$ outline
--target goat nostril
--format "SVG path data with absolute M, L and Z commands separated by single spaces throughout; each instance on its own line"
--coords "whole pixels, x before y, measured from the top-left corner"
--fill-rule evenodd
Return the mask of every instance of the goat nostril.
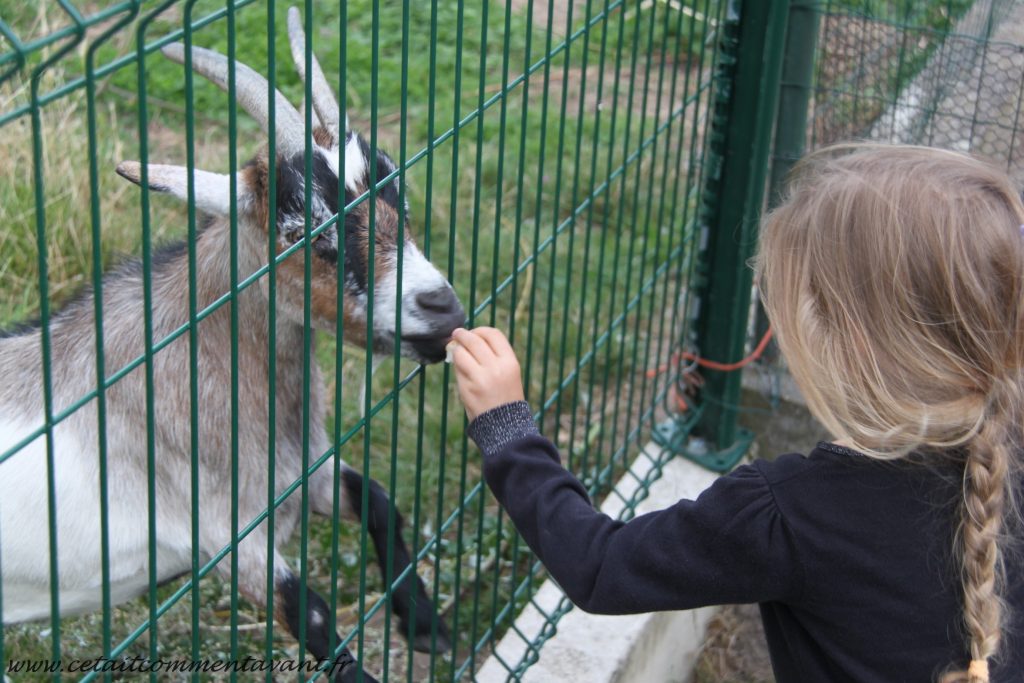
M 442 314 L 448 314 L 461 310 L 461 306 L 453 291 L 447 287 L 443 287 L 438 289 L 427 292 L 422 292 L 416 295 L 415 302 L 422 311 L 426 312 Z

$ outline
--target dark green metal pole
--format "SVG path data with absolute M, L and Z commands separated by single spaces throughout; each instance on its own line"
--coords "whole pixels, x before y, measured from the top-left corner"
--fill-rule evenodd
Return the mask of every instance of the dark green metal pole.
M 791 0 L 782 69 L 777 120 L 769 186 L 768 208 L 773 208 L 780 203 L 790 170 L 804 154 L 808 136 L 808 109 L 812 91 L 820 14 L 815 5 L 815 0 Z M 761 339 L 768 329 L 769 321 L 763 307 L 758 302 L 755 326 L 755 339 Z M 762 356 L 764 362 L 773 362 L 778 353 L 774 340 L 766 348 Z
M 812 90 L 820 15 L 815 6 L 817 0 L 791 0 L 780 86 L 779 102 L 771 169 L 769 207 L 778 205 L 789 172 L 805 152 L 807 137 L 808 108 Z
M 730 0 L 722 37 L 723 56 L 719 68 L 705 204 L 702 210 L 702 251 L 699 255 L 697 345 L 701 357 L 725 363 L 738 361 L 743 357 L 750 306 L 752 272 L 746 264 L 754 252 L 768 171 L 768 161 L 778 96 L 785 34 L 790 0 Z M 696 431 L 719 451 L 733 451 L 737 441 L 737 409 L 741 386 L 739 373 L 703 369 L 704 383 L 701 399 L 704 409 Z

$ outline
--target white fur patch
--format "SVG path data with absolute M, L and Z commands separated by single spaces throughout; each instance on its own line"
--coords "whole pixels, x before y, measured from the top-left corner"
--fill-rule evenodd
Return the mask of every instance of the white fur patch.
M 368 172 L 368 162 L 359 143 L 358 136 L 354 135 L 349 138 L 345 148 L 345 181 L 346 187 L 354 191 L 358 191 L 360 183 L 366 176 Z
M 356 134 L 347 139 L 345 147 L 345 187 L 354 192 L 359 192 L 360 184 L 367 174 L 367 160 L 363 154 Z M 334 173 L 338 176 L 340 163 L 339 158 L 339 148 L 334 148 L 326 157 L 329 165 Z
M 345 147 L 345 185 L 347 189 L 355 193 L 360 194 L 368 189 L 364 184 L 369 175 L 369 166 L 370 160 L 365 156 L 357 135 L 352 135 L 348 140 Z M 330 167 L 337 176 L 340 169 L 338 148 L 334 148 L 325 156 Z M 385 176 L 397 171 L 397 167 L 387 155 L 381 155 L 379 158 L 386 170 Z M 395 177 L 392 182 L 396 191 L 400 191 L 399 178 Z M 406 201 L 406 213 L 408 213 L 408 201 Z
M 0 564 L 3 586 L 3 623 L 48 617 L 50 613 L 49 538 L 46 439 L 40 436 L 0 464 Z M 54 449 L 60 613 L 65 616 L 101 608 L 101 528 L 98 460 L 95 434 L 79 434 L 65 421 L 54 429 Z M 145 592 L 149 583 L 147 517 L 137 512 L 145 509 L 145 488 L 134 493 L 126 489 L 110 458 L 112 470 L 108 472 L 109 492 L 108 499 L 111 595 L 115 604 Z M 6 452 L 35 428 L 35 421 L 0 416 L 0 452 Z M 189 553 L 167 553 L 166 547 L 158 547 L 158 568 L 162 580 L 189 568 Z
M 414 244 L 407 242 L 404 248 L 401 301 L 401 326 L 403 334 L 429 334 L 435 330 L 428 314 L 423 314 L 416 302 L 417 295 L 434 291 L 451 286 L 445 278 L 422 254 Z M 386 273 L 377 278 L 377 282 L 374 301 L 374 328 L 393 333 L 396 327 L 396 318 L 398 309 L 396 259 Z

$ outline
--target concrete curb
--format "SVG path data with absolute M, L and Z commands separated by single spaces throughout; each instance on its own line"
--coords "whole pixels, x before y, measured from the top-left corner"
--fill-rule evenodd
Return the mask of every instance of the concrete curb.
M 653 681 L 661 683 L 683 683 L 688 680 L 702 646 L 707 623 L 718 608 L 708 607 L 695 610 L 616 616 L 591 615 L 574 608 L 559 621 L 556 634 L 543 645 L 539 660 L 519 679 L 525 683 L 626 683 Z M 564 595 L 553 581 L 547 580 L 499 643 L 494 654 L 486 660 L 475 679 L 481 683 L 499 683 L 510 679 L 507 664 L 516 665 L 528 650 L 528 640 L 540 634 L 546 623 L 543 613 L 554 613 Z M 648 497 L 637 506 L 637 514 L 665 508 L 684 498 L 694 498 L 719 476 L 685 459 L 675 457 L 664 466 L 662 476 L 651 485 Z M 630 500 L 651 467 L 652 458 L 643 453 L 657 457 L 661 449 L 649 443 L 616 484 L 617 495 L 609 495 L 600 510 L 613 517 L 618 516 L 624 507 L 623 500 Z

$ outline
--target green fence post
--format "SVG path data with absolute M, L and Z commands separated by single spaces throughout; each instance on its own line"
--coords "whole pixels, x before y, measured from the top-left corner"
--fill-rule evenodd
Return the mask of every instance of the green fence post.
M 818 0 L 791 0 L 779 92 L 779 101 L 769 187 L 769 208 L 777 205 L 790 170 L 804 154 L 807 140 L 808 108 L 813 84 L 815 59 L 819 29 L 819 12 L 816 6 Z
M 791 0 L 779 92 L 779 101 L 769 183 L 768 208 L 774 208 L 781 200 L 789 172 L 805 152 L 808 134 L 808 110 L 813 84 L 820 15 L 815 0 Z M 762 306 L 758 302 L 754 337 L 760 339 L 767 333 L 769 321 Z M 777 348 L 773 340 L 766 348 L 762 356 L 763 361 L 771 362 L 777 357 Z
M 717 75 L 718 85 L 711 135 L 711 148 L 701 220 L 701 251 L 698 255 L 696 343 L 699 356 L 725 363 L 741 360 L 745 347 L 753 271 L 746 264 L 754 252 L 759 217 L 762 209 L 771 140 L 778 96 L 789 0 L 730 0 L 722 37 L 722 57 Z M 729 469 L 742 456 L 752 435 L 736 428 L 737 410 L 741 386 L 739 373 L 701 369 L 705 381 L 700 395 L 703 411 L 695 433 L 707 439 L 714 453 L 695 456 L 703 464 L 717 470 Z

